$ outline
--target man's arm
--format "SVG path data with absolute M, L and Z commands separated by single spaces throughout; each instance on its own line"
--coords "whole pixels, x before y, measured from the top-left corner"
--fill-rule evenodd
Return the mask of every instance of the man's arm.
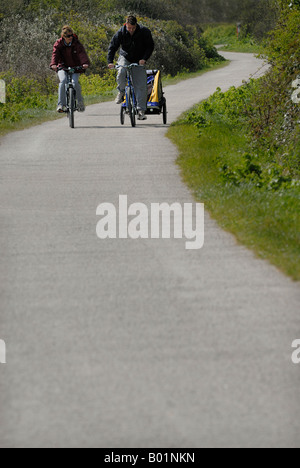
M 146 63 L 149 60 L 153 53 L 155 46 L 151 31 L 150 30 L 146 30 L 145 32 L 145 36 L 146 48 L 143 59 Z
M 108 63 L 109 65 L 113 64 L 116 52 L 117 52 L 121 45 L 121 41 L 122 33 L 120 30 L 113 38 L 110 44 L 108 52 Z

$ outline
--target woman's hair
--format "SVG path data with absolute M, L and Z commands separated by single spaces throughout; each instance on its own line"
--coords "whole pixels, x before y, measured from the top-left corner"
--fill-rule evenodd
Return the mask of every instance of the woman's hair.
M 133 15 L 129 15 L 127 18 L 126 22 L 129 24 L 133 25 L 137 25 L 137 18 Z
M 66 25 L 64 26 L 63 26 L 61 34 L 62 37 L 66 37 L 68 35 L 73 35 L 74 33 L 73 29 L 70 26 Z

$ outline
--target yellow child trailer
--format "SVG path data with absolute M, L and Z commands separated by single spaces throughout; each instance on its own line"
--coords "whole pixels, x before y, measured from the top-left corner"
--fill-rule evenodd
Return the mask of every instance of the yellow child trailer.
M 158 115 L 163 114 L 163 122 L 166 126 L 167 122 L 167 105 L 163 90 L 161 76 L 161 72 L 158 70 L 147 70 L 148 97 L 147 108 L 146 114 L 151 115 Z

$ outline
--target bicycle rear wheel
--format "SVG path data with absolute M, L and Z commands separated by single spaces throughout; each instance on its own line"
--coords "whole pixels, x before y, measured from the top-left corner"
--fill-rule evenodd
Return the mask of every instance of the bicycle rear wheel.
M 163 122 L 165 126 L 167 123 L 167 105 L 166 100 L 164 97 L 163 110 Z
M 75 90 L 72 88 L 70 88 L 69 91 L 69 122 L 70 128 L 74 129 L 75 125 L 74 122 L 75 104 Z

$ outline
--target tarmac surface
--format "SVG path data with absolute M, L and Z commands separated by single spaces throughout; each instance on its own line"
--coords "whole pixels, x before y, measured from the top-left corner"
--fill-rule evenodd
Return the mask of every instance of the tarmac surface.
M 300 286 L 236 242 L 233 236 L 222 231 L 206 212 L 205 218 L 205 244 L 201 250 L 185 250 L 185 239 L 113 239 L 101 240 L 96 236 L 97 206 L 107 201 L 118 206 L 119 195 L 128 195 L 128 203 L 194 203 L 193 197 L 183 183 L 176 163 L 177 149 L 165 136 L 166 129 L 160 116 L 153 116 L 132 130 L 128 120 L 123 128 L 119 122 L 119 108 L 112 102 L 88 107 L 85 114 L 76 114 L 76 130 L 69 129 L 66 118 L 3 137 L 0 146 L 0 307 L 0 338 L 6 342 L 6 364 L 0 364 L 0 447 L 198 448 L 203 447 L 300 447 L 300 366 L 292 363 L 292 342 L 300 336 Z M 184 111 L 211 94 L 220 86 L 224 91 L 232 85 L 240 85 L 260 68 L 262 63 L 251 55 L 225 53 L 232 63 L 227 67 L 165 89 L 171 123 Z

